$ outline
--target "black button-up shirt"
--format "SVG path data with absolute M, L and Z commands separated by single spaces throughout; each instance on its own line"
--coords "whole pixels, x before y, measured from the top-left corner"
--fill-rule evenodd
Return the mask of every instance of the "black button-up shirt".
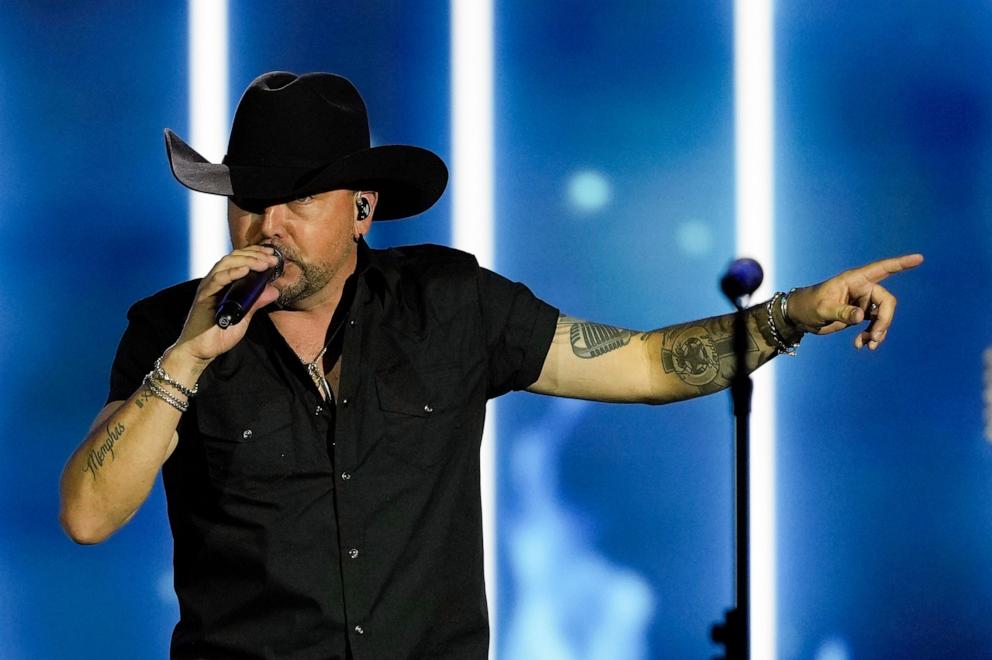
M 172 642 L 173 658 L 343 659 L 347 647 L 356 660 L 414 658 L 482 660 L 488 653 L 488 617 L 484 588 L 479 459 L 486 400 L 511 390 L 525 388 L 537 379 L 552 339 L 558 312 L 524 288 L 480 267 L 470 255 L 433 245 L 380 251 L 367 249 L 363 242 L 353 301 L 343 325 L 342 367 L 337 402 L 325 402 L 303 366 L 264 312 L 256 315 L 243 342 L 214 361 L 199 379 L 200 392 L 180 422 L 178 447 L 163 468 L 174 546 L 175 584 L 181 611 Z M 134 392 L 158 356 L 177 339 L 197 285 L 193 280 L 134 304 L 113 366 L 109 400 L 124 400 Z

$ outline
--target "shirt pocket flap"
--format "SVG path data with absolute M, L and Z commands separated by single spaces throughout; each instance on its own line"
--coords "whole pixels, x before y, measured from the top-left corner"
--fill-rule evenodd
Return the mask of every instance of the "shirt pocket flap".
M 213 397 L 197 401 L 197 423 L 202 434 L 215 438 L 232 442 L 249 442 L 257 438 L 270 435 L 290 425 L 292 420 L 288 398 L 281 396 L 274 397 L 269 394 L 246 392 Z
M 432 417 L 453 410 L 465 397 L 462 365 L 455 363 L 444 363 L 420 366 L 406 364 L 376 373 L 376 387 L 380 408 L 385 411 L 399 413 L 419 417 Z
M 376 372 L 375 385 L 382 417 L 386 451 L 402 461 L 423 468 L 429 468 L 451 455 L 453 445 L 461 435 L 460 426 L 464 413 L 464 387 L 461 379 L 462 367 L 457 364 L 417 365 L 402 363 L 387 370 Z
M 427 390 L 413 370 L 392 371 L 388 374 L 377 373 L 375 382 L 380 408 L 385 411 L 403 414 L 418 417 L 427 417 L 432 413 L 432 407 Z

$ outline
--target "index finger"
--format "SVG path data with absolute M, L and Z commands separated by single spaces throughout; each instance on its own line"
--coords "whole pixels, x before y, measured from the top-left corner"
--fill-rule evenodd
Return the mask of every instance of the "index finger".
M 880 260 L 866 265 L 856 269 L 853 272 L 860 275 L 873 282 L 879 282 L 885 279 L 890 275 L 917 267 L 923 262 L 924 258 L 922 254 L 916 253 L 907 255 Z

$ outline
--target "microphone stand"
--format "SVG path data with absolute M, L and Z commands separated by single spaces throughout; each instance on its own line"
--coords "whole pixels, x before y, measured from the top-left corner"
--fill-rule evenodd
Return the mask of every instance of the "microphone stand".
M 730 389 L 735 422 L 735 608 L 727 612 L 724 621 L 713 625 L 711 632 L 711 639 L 726 648 L 723 660 L 750 660 L 749 557 L 749 423 L 753 382 L 744 365 L 747 348 L 746 313 L 740 298 L 732 298 L 735 308 L 733 346 L 735 354 L 736 366 Z

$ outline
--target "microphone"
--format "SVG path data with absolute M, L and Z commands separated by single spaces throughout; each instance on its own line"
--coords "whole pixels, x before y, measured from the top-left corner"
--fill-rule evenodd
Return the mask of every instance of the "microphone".
M 739 299 L 753 293 L 761 285 L 763 278 L 763 269 L 756 260 L 748 258 L 742 258 L 734 261 L 730 264 L 720 281 L 721 291 L 739 308 Z
M 216 325 L 223 329 L 240 322 L 258 299 L 268 284 L 282 275 L 284 264 L 284 256 L 275 246 L 269 245 L 262 246 L 272 248 L 278 259 L 277 265 L 262 272 L 250 271 L 248 275 L 231 283 L 227 288 L 217 308 L 215 319 Z

